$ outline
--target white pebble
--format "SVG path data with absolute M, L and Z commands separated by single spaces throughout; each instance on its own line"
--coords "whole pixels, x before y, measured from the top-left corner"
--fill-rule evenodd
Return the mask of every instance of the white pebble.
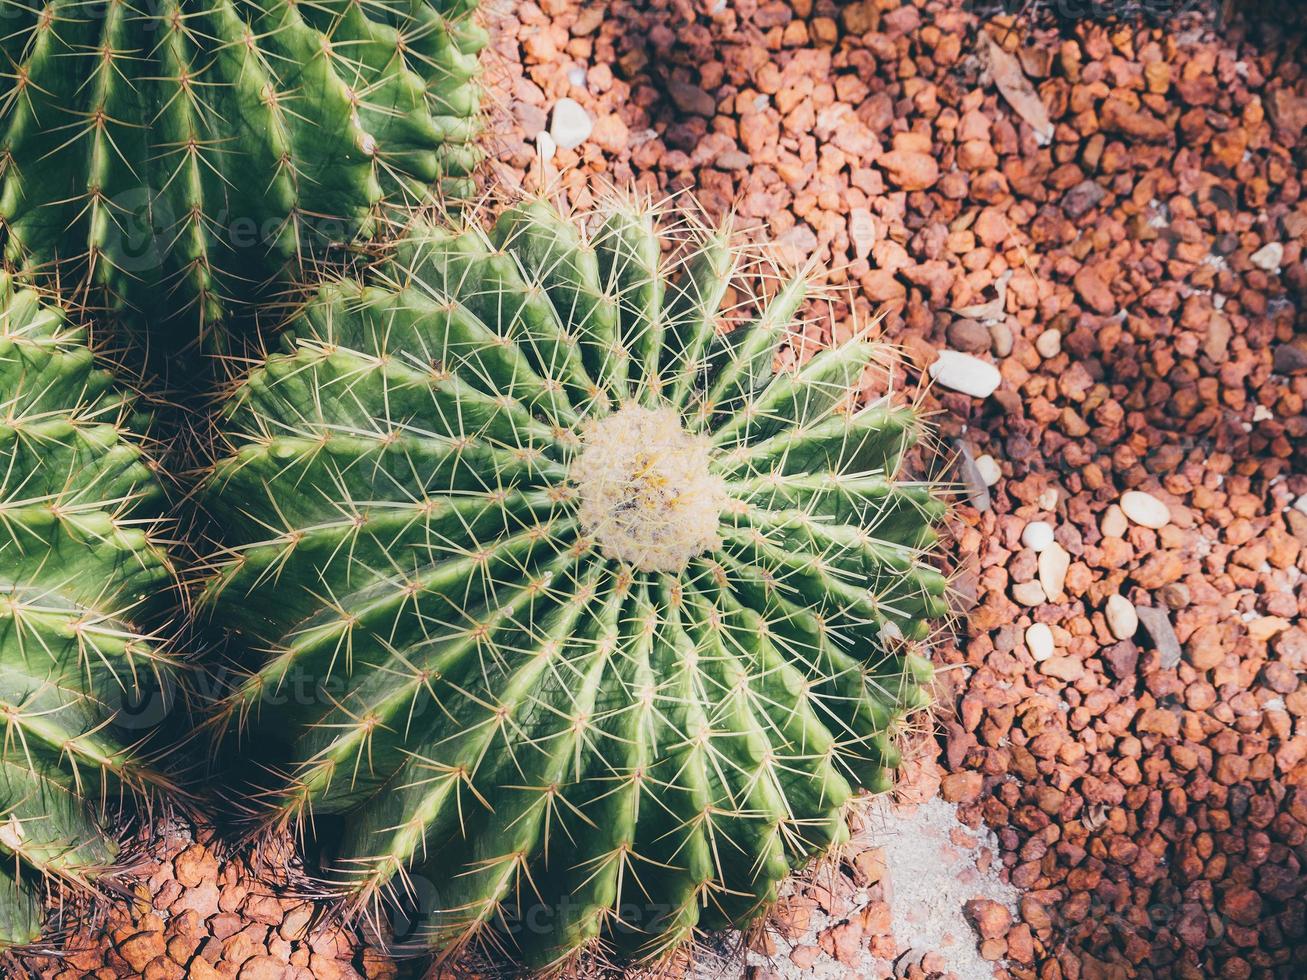
M 850 241 L 854 247 L 855 258 L 867 258 L 877 238 L 874 218 L 867 207 L 850 210 L 848 232 Z
M 1037 553 L 1042 551 L 1054 542 L 1054 531 L 1051 525 L 1044 521 L 1031 521 L 1023 530 L 1021 540 L 1024 545 Z
M 1120 499 L 1120 508 L 1130 520 L 1142 526 L 1159 530 L 1170 522 L 1170 511 L 1165 503 L 1149 493 L 1141 491 L 1127 491 Z
M 1277 242 L 1271 242 L 1255 252 L 1249 257 L 1251 262 L 1259 268 L 1268 272 L 1278 272 L 1282 264 L 1284 253 L 1284 244 Z
M 568 69 L 567 75 L 569 83 L 573 86 L 578 87 L 584 87 L 586 82 L 586 70 L 580 66 L 574 66 Z
M 1051 328 L 1042 332 L 1035 341 L 1035 348 L 1042 358 L 1048 359 L 1056 356 L 1061 350 L 1061 334 L 1057 329 Z
M 1126 640 L 1133 636 L 1137 630 L 1139 621 L 1135 608 L 1131 602 L 1119 594 L 1113 594 L 1107 599 L 1105 607 L 1105 615 L 1109 628 L 1114 636 L 1119 640 Z
M 593 122 L 586 110 L 573 99 L 564 97 L 558 100 L 553 107 L 550 129 L 550 134 L 559 148 L 572 149 L 578 146 L 588 138 L 593 128 Z
M 1104 537 L 1123 537 L 1128 528 L 1128 521 L 1122 509 L 1117 504 L 1111 504 L 1105 512 L 1100 527 L 1101 532 Z
M 1259 404 L 1254 407 L 1252 418 L 1253 422 L 1265 421 L 1274 418 L 1272 411 L 1265 405 Z
M 1044 623 L 1034 623 L 1025 631 L 1025 643 L 1035 662 L 1044 662 L 1053 656 L 1055 647 L 1053 635 L 1049 626 Z
M 1293 504 L 1293 508 L 1304 514 L 1307 514 L 1307 493 L 1298 497 Z
M 988 397 L 1001 383 L 1001 375 L 995 366 L 978 358 L 958 351 L 945 350 L 940 352 L 938 359 L 929 366 L 928 370 L 932 378 L 945 387 L 979 398 Z
M 1056 602 L 1063 598 L 1063 589 L 1070 565 L 1070 555 L 1059 543 L 1052 542 L 1039 554 L 1038 563 L 1039 580 L 1049 600 Z
M 991 487 L 998 483 L 1002 475 L 1000 467 L 992 456 L 988 454 L 984 454 L 975 460 L 976 467 L 986 485 Z
M 1040 509 L 1046 511 L 1052 511 L 1056 508 L 1059 498 L 1057 489 L 1053 487 L 1049 487 L 1042 491 L 1037 500 Z
M 543 162 L 548 162 L 552 160 L 556 152 L 556 144 L 554 140 L 547 131 L 541 130 L 536 136 L 537 153 Z

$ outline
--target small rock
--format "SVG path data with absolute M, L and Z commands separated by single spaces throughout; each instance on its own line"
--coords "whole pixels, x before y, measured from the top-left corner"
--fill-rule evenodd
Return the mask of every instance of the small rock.
M 265 955 L 257 955 L 245 961 L 239 973 L 240 980 L 282 980 L 285 965 L 274 957 Z
M 959 469 L 971 503 L 978 511 L 983 512 L 990 510 L 992 503 L 988 488 L 990 484 L 986 482 L 969 447 L 964 440 L 958 439 L 956 445 L 960 456 Z
M 542 162 L 547 162 L 552 161 L 556 153 L 557 147 L 555 141 L 548 131 L 542 130 L 536 136 L 537 153 Z
M 949 325 L 946 334 L 949 344 L 953 347 L 968 353 L 979 353 L 990 349 L 992 339 L 989 329 L 974 319 L 968 318 L 962 318 L 955 321 Z
M 1128 527 L 1128 521 L 1125 514 L 1118 505 L 1114 504 L 1108 507 L 1100 524 L 1100 531 L 1104 537 L 1123 537 Z
M 1170 511 L 1165 503 L 1147 492 L 1139 491 L 1128 491 L 1120 498 L 1120 507 L 1126 517 L 1137 524 L 1154 529 L 1160 529 L 1170 522 Z
M 1275 273 L 1279 271 L 1283 262 L 1284 246 L 1281 242 L 1270 242 L 1255 252 L 1249 258 L 1253 264 L 1264 271 Z
M 876 226 L 870 210 L 866 208 L 857 208 L 849 212 L 848 231 L 850 241 L 853 245 L 855 258 L 862 259 L 867 257 L 876 241 Z
M 1307 372 L 1307 340 L 1301 340 L 1278 345 L 1273 350 L 1273 369 L 1276 373 L 1286 375 L 1296 375 Z
M 982 939 L 998 939 L 1006 934 L 1012 923 L 1012 916 L 1008 909 L 992 899 L 974 899 L 965 903 L 964 911 L 968 920 L 972 922 Z
M 892 150 L 881 155 L 875 162 L 885 170 L 891 183 L 903 190 L 910 191 L 924 190 L 935 184 L 939 177 L 940 172 L 936 160 L 929 153 L 907 150 Z
M 707 117 L 711 118 L 716 113 L 716 100 L 705 90 L 696 86 L 670 80 L 667 85 L 667 90 L 677 108 L 687 114 Z
M 594 122 L 584 108 L 573 99 L 565 97 L 558 100 L 554 105 L 549 133 L 556 145 L 564 149 L 573 149 L 585 141 L 591 134 Z
M 1181 661 L 1181 647 L 1168 615 L 1165 610 L 1153 607 L 1137 606 L 1136 611 L 1137 618 L 1151 638 L 1159 654 L 1159 665 L 1166 670 L 1174 669 Z
M 1040 665 L 1040 673 L 1060 679 L 1069 683 L 1073 683 L 1083 678 L 1085 671 L 1083 664 L 1076 658 L 1069 656 L 1054 656 Z
M 990 487 L 996 485 L 1002 477 L 1001 469 L 991 454 L 985 454 L 976 458 L 975 464 L 985 484 Z
M 929 365 L 930 376 L 945 387 L 979 398 L 986 398 L 996 390 L 1002 379 L 998 370 L 995 366 L 968 354 L 951 350 L 944 350 L 939 353 L 938 359 Z
M 1066 216 L 1074 220 L 1082 217 L 1100 203 L 1106 195 L 1106 190 L 1097 183 L 1091 180 L 1085 180 L 1068 190 L 1062 200 L 1062 208 Z
M 133 969 L 143 972 L 147 964 L 157 957 L 166 955 L 166 941 L 162 932 L 146 931 L 131 936 L 118 947 L 119 954 Z
M 1104 610 L 1106 620 L 1113 635 L 1120 640 L 1128 639 L 1134 635 L 1139 625 L 1139 618 L 1132 603 L 1123 596 L 1114 593 L 1107 600 Z
M 1042 585 L 1038 580 L 1014 584 L 1012 588 L 1013 598 L 1019 603 L 1025 606 L 1032 607 L 1040 605 L 1047 601 L 1047 596 Z
M 1004 358 L 1011 354 L 1014 346 L 1014 339 L 1011 328 L 1004 322 L 1000 321 L 992 324 L 989 328 L 991 336 L 992 351 L 997 357 Z
M 1061 350 L 1061 333 L 1057 329 L 1051 328 L 1042 332 L 1035 341 L 1035 348 L 1042 358 L 1048 359 L 1056 356 Z
M 946 801 L 958 803 L 970 803 L 979 799 L 982 789 L 983 778 L 981 772 L 968 770 L 946 774 L 941 781 L 940 788 L 941 794 Z
M 1084 266 L 1074 275 L 1073 284 L 1076 291 L 1088 306 L 1095 312 L 1105 315 L 1115 312 L 1116 305 L 1110 286 L 1096 268 L 1091 266 Z
M 1059 544 L 1051 541 L 1046 548 L 1039 553 L 1038 564 L 1039 581 L 1049 601 L 1057 602 L 1063 599 L 1063 589 L 1070 564 L 1070 554 Z
M 1190 589 L 1182 583 L 1169 583 L 1159 588 L 1158 595 L 1167 606 L 1173 609 L 1185 608 L 1191 601 Z
M 1038 663 L 1046 661 L 1053 656 L 1055 649 L 1054 638 L 1050 627 L 1044 623 L 1034 623 L 1025 630 L 1025 643 L 1033 659 Z
M 1054 542 L 1054 531 L 1051 525 L 1044 521 L 1031 521 L 1023 530 L 1021 540 L 1024 545 L 1038 554 Z

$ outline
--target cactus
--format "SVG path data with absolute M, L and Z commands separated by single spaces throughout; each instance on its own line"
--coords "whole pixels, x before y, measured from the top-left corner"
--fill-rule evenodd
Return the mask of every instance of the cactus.
M 477 159 L 477 53 L 487 38 L 471 17 L 476 0 L 324 0 L 306 5 L 285 0 L 52 0 L 35 4 L 0 0 L 6 23 L 0 43 L 7 66 L 1 104 L 0 208 L 6 260 L 71 285 L 95 287 L 78 299 L 204 332 L 221 321 L 233 297 L 250 297 L 295 262 L 367 230 L 378 202 L 422 197 L 433 184 L 464 194 Z
M 43 882 L 90 888 L 113 861 L 117 850 L 104 813 L 124 795 L 167 790 L 171 785 L 145 748 L 141 725 L 171 688 L 174 669 L 164 644 L 142 625 L 164 615 L 176 595 L 167 554 L 153 534 L 159 487 L 133 428 L 142 422 L 133 397 L 112 385 L 108 373 L 96 367 L 82 331 L 70 325 L 59 309 L 0 274 L 0 707 L 4 728 L 0 754 L 0 949 L 35 941 L 43 925 Z
M 394 894 L 420 893 L 422 942 L 442 951 L 490 942 L 537 966 L 565 964 L 585 949 L 644 960 L 669 954 L 698 930 L 751 922 L 766 910 L 786 874 L 845 839 L 844 808 L 857 789 L 885 790 L 898 757 L 893 738 L 906 713 L 923 705 L 930 665 L 918 646 L 944 608 L 945 580 L 928 560 L 943 507 L 926 485 L 899 479 L 900 459 L 921 430 L 913 409 L 887 397 L 850 411 L 851 391 L 884 348 L 858 337 L 777 373 L 777 344 L 805 345 L 795 327 L 807 280 L 764 278 L 762 260 L 719 231 L 667 225 L 646 202 L 620 201 L 567 218 L 543 200 L 524 200 L 486 220 L 413 228 L 365 282 L 326 281 L 288 321 L 285 346 L 238 380 L 217 421 L 218 456 L 204 489 L 218 538 L 197 603 L 234 636 L 239 670 L 215 720 L 249 766 L 261 815 L 273 824 L 313 828 L 355 909 Z

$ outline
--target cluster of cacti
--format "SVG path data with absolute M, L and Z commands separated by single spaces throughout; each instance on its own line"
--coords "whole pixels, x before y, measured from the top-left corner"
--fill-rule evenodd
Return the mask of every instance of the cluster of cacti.
M 477 53 L 487 39 L 470 15 L 476 0 L 158 0 L 140 5 L 124 0 L 0 0 L 5 23 L 0 42 L 6 64 L 0 108 L 0 208 L 6 261 L 72 286 L 90 286 L 88 301 L 204 330 L 220 320 L 231 297 L 247 297 L 300 260 L 364 232 L 380 201 L 421 201 L 432 186 L 450 182 L 461 193 L 480 153 L 471 142 L 478 125 Z
M 139 708 L 142 699 L 168 696 L 174 665 L 149 628 L 175 601 L 172 570 L 163 547 L 155 538 L 160 489 L 136 431 L 141 421 L 132 395 L 114 387 L 108 374 L 96 366 L 82 331 L 71 326 L 58 308 L 0 274 L 0 709 L 4 736 L 0 748 L 0 934 L 0 949 L 36 940 L 44 917 L 44 882 L 89 886 L 113 861 L 117 848 L 104 823 L 105 810 L 123 795 L 168 788 L 169 780 L 153 767 L 129 708 Z
M 329 861 L 359 907 L 422 876 L 430 882 L 422 941 L 437 949 L 494 940 L 533 964 L 556 964 L 596 945 L 618 955 L 657 957 L 702 929 L 749 922 L 768 906 L 788 872 L 843 840 L 843 808 L 858 787 L 882 791 L 898 758 L 892 737 L 907 712 L 923 705 L 930 663 L 914 648 L 943 609 L 944 578 L 926 560 L 943 507 L 926 486 L 901 479 L 900 458 L 919 433 L 915 413 L 884 398 L 857 408 L 849 396 L 881 348 L 857 337 L 776 373 L 777 344 L 802 342 L 794 321 L 807 289 L 802 278 L 762 282 L 758 267 L 721 232 L 661 232 L 651 209 L 627 203 L 568 218 L 540 200 L 510 206 L 487 231 L 473 215 L 450 227 L 416 227 L 367 281 L 328 281 L 289 321 L 284 348 L 242 378 L 221 416 L 222 456 L 208 477 L 206 498 L 222 548 L 213 557 L 202 600 L 248 657 L 220 715 L 258 782 L 269 821 L 318 828 L 339 824 Z

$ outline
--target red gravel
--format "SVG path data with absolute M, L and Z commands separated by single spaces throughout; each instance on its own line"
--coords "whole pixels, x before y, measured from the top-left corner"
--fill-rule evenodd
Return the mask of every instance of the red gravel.
M 946 441 L 992 456 L 1003 470 L 987 511 L 959 507 L 957 588 L 971 612 L 966 634 L 936 650 L 945 671 L 940 746 L 944 793 L 974 827 L 986 822 L 998 834 L 1007 875 L 1025 894 L 1014 924 L 982 907 L 985 954 L 1006 958 L 1000 975 L 1016 977 L 1291 977 L 1307 958 L 1303 865 L 1307 857 L 1307 585 L 1307 513 L 1290 506 L 1307 494 L 1306 198 L 1307 35 L 1284 8 L 1214 28 L 1200 16 L 1160 28 L 1086 21 L 1059 32 L 1005 19 L 984 24 L 963 2 L 687 0 L 600 4 L 546 0 L 498 12 L 496 89 L 506 113 L 498 159 L 509 181 L 537 178 L 532 138 L 559 97 L 576 98 L 596 120 L 594 134 L 575 151 L 559 150 L 545 174 L 583 201 L 593 176 L 665 193 L 690 189 L 711 215 L 734 210 L 796 263 L 815 254 L 864 317 L 887 304 L 886 333 L 924 365 L 949 346 L 998 364 L 1004 383 L 985 401 L 937 388 L 932 397 Z M 1051 144 L 997 91 L 981 30 L 1012 56 L 1051 118 Z M 1040 565 L 1020 537 L 1027 521 L 1047 520 L 1070 560 L 1057 602 L 1031 586 Z M 1171 522 L 1155 531 L 1108 513 L 1129 489 L 1144 489 L 1168 505 Z M 1138 633 L 1119 641 L 1107 627 L 1103 604 L 1117 592 L 1142 609 Z M 1036 664 L 1023 639 L 1031 622 L 1051 626 L 1056 655 Z M 791 968 L 852 941 L 844 934 L 803 949 Z M 894 940 L 865 926 L 857 939 L 883 955 Z M 995 300 L 991 311 L 953 312 Z

